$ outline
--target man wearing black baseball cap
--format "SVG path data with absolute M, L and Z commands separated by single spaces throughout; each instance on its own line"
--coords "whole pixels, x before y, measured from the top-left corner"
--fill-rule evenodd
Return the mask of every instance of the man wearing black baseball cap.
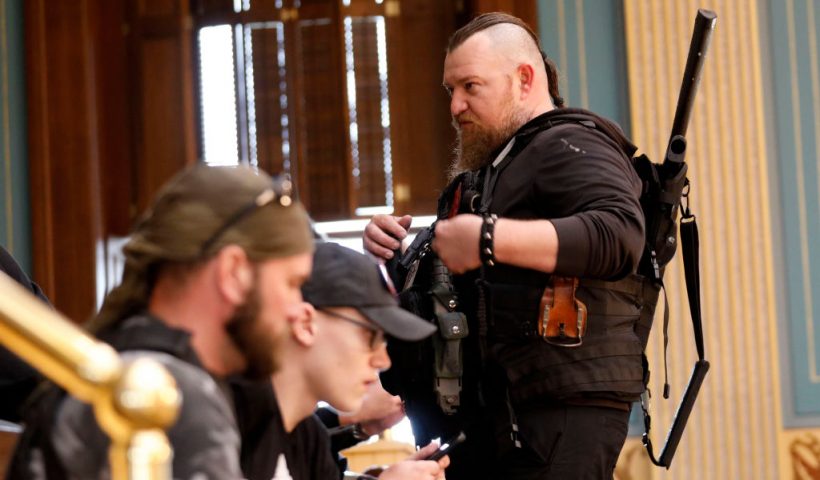
M 310 280 L 303 285 L 302 289 L 304 300 L 320 310 L 333 309 L 338 307 L 355 309 L 390 336 L 407 341 L 416 341 L 427 337 L 435 331 L 434 325 L 399 307 L 395 298 L 396 290 L 384 269 L 367 257 L 352 250 L 333 243 L 320 244 L 314 255 L 314 265 Z
M 331 454 L 327 432 L 313 413 L 318 402 L 323 400 L 341 412 L 357 411 L 361 406 L 363 397 L 378 380 L 379 371 L 389 368 L 391 363 L 386 350 L 386 336 L 409 341 L 421 340 L 434 332 L 436 326 L 401 309 L 393 295 L 394 289 L 376 263 L 359 253 L 332 243 L 317 244 L 311 276 L 302 289 L 305 302 L 289 312 L 287 333 L 281 337 L 276 349 L 281 367 L 272 377 L 272 382 L 262 384 L 239 381 L 233 383 L 238 422 L 242 436 L 242 469 L 248 479 L 321 479 L 340 478 L 341 474 Z M 407 460 L 393 465 L 379 477 L 383 479 L 441 479 L 449 458 L 438 461 L 418 461 L 434 451 L 436 445 L 429 445 Z

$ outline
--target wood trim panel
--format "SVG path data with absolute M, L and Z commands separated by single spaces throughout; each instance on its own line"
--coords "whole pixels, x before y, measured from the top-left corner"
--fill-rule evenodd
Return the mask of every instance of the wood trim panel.
M 401 15 L 386 18 L 388 54 L 395 213 L 400 214 L 434 214 L 436 210 L 436 197 L 446 184 L 446 172 L 452 158 L 450 147 L 454 144 L 455 132 L 451 125 L 448 96 L 442 86 L 444 56 L 448 38 L 455 31 L 458 12 L 452 2 L 441 2 L 437 0 L 406 0 L 401 3 Z
M 32 276 L 39 284 L 47 296 L 53 297 L 55 290 L 54 253 L 50 246 L 54 239 L 52 212 L 50 207 L 52 203 L 50 167 L 50 140 L 47 121 L 49 116 L 48 87 L 48 78 L 42 72 L 47 72 L 45 9 L 44 0 L 32 0 L 25 3 L 26 67 L 27 72 L 29 157 L 31 214 L 32 222 Z
M 99 13 L 93 26 L 93 42 L 98 66 L 95 75 L 98 111 L 99 152 L 104 236 L 127 236 L 136 215 L 133 184 L 135 159 L 131 133 L 133 125 L 130 65 L 131 52 L 128 47 L 128 29 L 125 24 L 126 6 L 124 2 L 116 1 L 94 0 Z
M 498 11 L 508 13 L 516 16 L 525 22 L 538 34 L 538 20 L 536 0 L 470 0 L 469 5 L 470 15 L 469 19 L 482 13 L 485 13 Z
M 194 68 L 193 25 L 187 0 L 153 0 L 150 5 L 133 0 L 129 13 L 131 29 L 130 47 L 133 57 L 131 70 L 133 107 L 133 154 L 135 159 L 134 184 L 137 212 L 144 211 L 160 187 L 174 174 L 197 161 L 196 120 L 197 116 L 194 106 Z
M 96 296 L 96 247 L 101 237 L 102 226 L 100 203 L 97 122 L 93 51 L 89 28 L 94 21 L 97 10 L 89 7 L 89 2 L 48 2 L 36 0 L 26 3 L 26 61 L 28 76 L 31 186 L 34 275 L 56 307 L 74 321 L 83 321 L 94 312 Z

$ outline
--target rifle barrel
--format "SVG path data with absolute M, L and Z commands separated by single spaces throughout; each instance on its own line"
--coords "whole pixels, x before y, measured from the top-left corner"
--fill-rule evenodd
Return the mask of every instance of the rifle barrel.
M 709 10 L 699 9 L 695 21 L 693 33 L 675 114 L 670 141 L 677 135 L 685 136 L 695 96 L 700 80 L 703 65 L 715 25 L 717 15 Z

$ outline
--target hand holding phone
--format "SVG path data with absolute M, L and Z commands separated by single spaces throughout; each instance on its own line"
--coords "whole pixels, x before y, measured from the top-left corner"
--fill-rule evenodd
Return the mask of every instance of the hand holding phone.
M 441 444 L 437 450 L 423 460 L 437 461 L 449 453 L 453 448 L 462 443 L 466 440 L 466 434 L 462 431 L 447 441 Z

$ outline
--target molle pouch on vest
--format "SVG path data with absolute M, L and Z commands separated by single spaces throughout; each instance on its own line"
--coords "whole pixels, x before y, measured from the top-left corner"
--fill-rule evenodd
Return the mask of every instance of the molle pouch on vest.
M 465 314 L 457 310 L 459 303 L 452 281 L 452 277 L 449 271 L 440 259 L 434 258 L 432 262 L 432 274 L 429 294 L 432 298 L 434 320 L 438 327 L 438 335 L 432 335 L 432 341 L 435 357 L 435 382 L 434 387 L 439 405 L 445 414 L 455 414 L 461 405 L 463 366 L 462 339 L 468 335 L 468 326 Z
M 392 363 L 391 368 L 381 373 L 380 377 L 385 390 L 404 398 L 430 394 L 431 390 L 430 386 L 433 381 L 433 369 L 429 367 L 433 354 L 432 342 L 429 338 L 416 342 L 409 342 L 393 339 L 388 343 L 388 352 Z M 399 303 L 402 308 L 426 319 L 434 318 L 431 299 L 425 287 L 415 285 L 399 293 Z
M 585 304 L 576 298 L 576 292 L 578 285 L 578 277 L 563 277 L 553 275 L 543 293 L 539 308 L 539 316 L 537 320 L 537 328 L 539 336 L 545 341 L 553 345 L 564 347 L 576 347 L 582 345 L 587 326 L 587 309 Z
M 460 405 L 460 394 L 462 389 L 463 359 L 461 348 L 461 340 L 468 335 L 468 329 L 466 317 L 462 312 L 454 311 L 444 311 L 436 313 L 439 329 L 439 335 L 432 335 L 435 357 L 435 389 L 438 403 L 444 413 L 451 414 L 455 413 Z

